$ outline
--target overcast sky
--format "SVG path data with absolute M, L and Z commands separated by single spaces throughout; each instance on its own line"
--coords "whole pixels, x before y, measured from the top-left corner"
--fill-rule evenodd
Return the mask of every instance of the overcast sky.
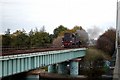
M 53 33 L 53 30 L 60 25 L 64 25 L 64 26 L 69 28 L 70 29 L 74 27 L 76 25 L 82 26 L 86 31 L 90 29 L 95 29 L 93 28 L 101 29 L 98 31 L 102 33 L 105 30 L 109 29 L 111 27 L 115 27 L 116 15 L 116 4 L 117 0 L 0 0 L 0 16 L 1 22 L 0 26 L 2 26 L 0 33 L 4 33 L 7 28 L 11 28 L 11 32 L 16 32 L 14 31 L 24 28 L 28 33 L 31 29 L 35 29 L 36 26 L 39 29 L 44 25 L 46 29 L 47 32 L 52 33 Z M 95 27 L 96 26 L 98 27 Z

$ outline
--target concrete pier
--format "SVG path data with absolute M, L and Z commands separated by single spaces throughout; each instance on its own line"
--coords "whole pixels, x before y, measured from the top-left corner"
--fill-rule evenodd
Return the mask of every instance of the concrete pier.
M 55 73 L 56 71 L 56 64 L 52 64 L 54 65 L 49 65 L 48 68 L 48 73 Z
M 65 62 L 61 63 L 59 63 L 58 66 L 58 74 L 67 74 L 67 68 L 66 70 L 67 66 L 67 63 Z
M 70 75 L 73 76 L 78 76 L 79 70 L 79 62 L 76 60 L 72 60 L 70 63 Z

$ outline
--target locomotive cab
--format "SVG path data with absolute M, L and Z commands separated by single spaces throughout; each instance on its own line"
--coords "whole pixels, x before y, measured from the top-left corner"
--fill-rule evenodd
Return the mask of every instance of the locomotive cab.
M 64 37 L 62 39 L 62 44 L 63 44 L 65 48 L 76 47 L 80 47 L 81 43 L 80 38 L 77 34 L 73 33 L 64 33 Z
M 65 33 L 63 39 L 62 37 L 62 42 L 65 48 L 66 47 L 72 47 L 70 46 L 74 45 L 74 41 L 75 37 L 74 39 L 74 34 L 70 33 Z

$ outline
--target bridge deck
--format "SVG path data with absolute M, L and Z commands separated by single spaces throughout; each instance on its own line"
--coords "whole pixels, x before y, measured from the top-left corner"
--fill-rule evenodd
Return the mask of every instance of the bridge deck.
M 40 48 L 26 49 L 22 49 L 8 48 L 4 48 L 3 50 L 2 48 L 2 53 L 0 53 L 0 56 L 12 55 L 23 54 L 27 54 L 31 53 L 42 52 L 51 51 L 64 50 L 73 49 L 77 49 L 75 48 Z
M 26 54 L 20 54 L 12 55 L 0 56 L 0 77 L 2 77 L 6 76 L 11 75 L 22 72 L 27 71 L 41 67 L 50 65 L 51 64 L 55 64 L 66 61 L 80 57 L 81 57 L 85 56 L 86 52 L 86 48 L 76 48 L 78 49 L 74 49 L 60 50 L 54 51 L 38 52 Z

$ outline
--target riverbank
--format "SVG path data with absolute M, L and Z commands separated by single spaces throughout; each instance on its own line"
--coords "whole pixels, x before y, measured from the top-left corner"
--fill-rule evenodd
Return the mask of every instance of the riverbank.
M 100 77 L 94 78 L 96 77 L 88 78 L 88 77 L 83 75 L 73 76 L 68 75 L 64 74 L 50 73 L 47 72 L 43 69 L 39 69 L 41 70 L 35 70 L 29 73 L 29 75 L 38 75 L 39 76 L 39 80 L 42 80 L 40 79 L 45 80 L 112 80 L 112 75 L 103 75 Z

